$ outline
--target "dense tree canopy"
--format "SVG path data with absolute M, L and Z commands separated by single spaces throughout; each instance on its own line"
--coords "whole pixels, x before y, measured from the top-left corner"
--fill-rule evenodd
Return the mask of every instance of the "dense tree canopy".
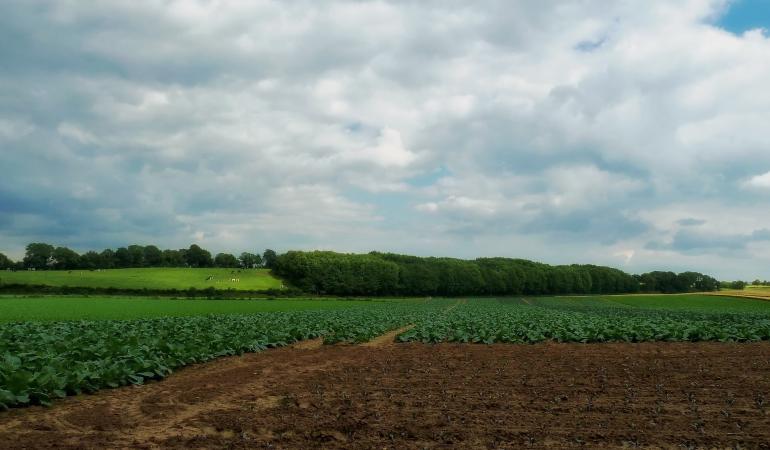
M 262 259 L 264 266 L 271 269 L 275 267 L 275 263 L 277 259 L 278 255 L 273 249 L 267 249 L 263 252 Z
M 736 281 L 731 281 L 722 283 L 722 286 L 730 289 L 734 289 L 741 290 L 745 289 L 748 283 L 744 281 L 738 280 Z
M 43 270 L 48 268 L 52 261 L 51 260 L 55 249 L 52 245 L 44 243 L 29 243 L 26 248 L 26 252 L 23 263 L 26 268 L 30 268 L 38 270 Z
M 712 277 L 695 272 L 684 272 L 677 275 L 673 272 L 653 271 L 636 277 L 640 283 L 640 289 L 646 292 L 679 293 L 684 292 L 709 291 L 718 290 L 721 284 Z
M 143 260 L 145 265 L 149 267 L 157 267 L 163 265 L 163 253 L 157 246 L 153 245 L 148 245 L 143 248 Z
M 60 270 L 64 270 L 75 269 L 79 267 L 81 258 L 76 252 L 66 247 L 56 247 L 52 254 L 51 261 L 52 268 Z
M 214 258 L 214 264 L 216 267 L 229 268 L 235 268 L 240 267 L 240 263 L 238 259 L 234 255 L 225 253 L 218 253 Z
M 243 268 L 268 267 L 298 288 L 311 293 L 338 295 L 416 295 L 423 296 L 596 294 L 646 292 L 662 292 L 667 293 L 709 291 L 719 289 L 720 283 L 712 277 L 694 272 L 675 273 L 658 271 L 633 276 L 614 268 L 592 265 L 550 265 L 522 259 L 500 258 L 481 258 L 474 260 L 412 256 L 389 253 L 345 254 L 327 251 L 290 251 L 281 255 L 267 248 L 262 255 L 244 252 L 238 257 L 228 253 L 219 253 L 213 258 L 210 252 L 195 244 L 186 249 L 160 249 L 156 246 L 131 245 L 114 250 L 106 249 L 101 252 L 89 251 L 81 255 L 66 247 L 57 247 L 44 243 L 30 243 L 20 267 L 0 253 L 0 268 L 55 269 L 99 269 L 141 267 L 212 267 Z
M 664 272 L 633 276 L 614 268 L 591 265 L 570 265 L 554 266 L 521 259 L 497 258 L 482 258 L 474 260 L 423 257 L 373 252 L 369 254 L 344 254 L 332 252 L 311 252 L 291 251 L 277 257 L 274 271 L 300 288 L 313 293 L 341 295 L 430 295 L 447 296 L 470 295 L 535 295 L 628 293 L 644 291 L 686 292 L 717 289 L 718 283 L 713 278 L 692 272 L 686 272 L 680 275 Z
M 14 265 L 13 261 L 4 254 L 0 252 L 0 270 L 3 270 L 14 267 Z
M 170 249 L 162 250 L 154 245 L 141 246 L 136 244 L 115 249 L 106 249 L 100 252 L 88 251 L 81 255 L 66 247 L 57 247 L 44 243 L 30 243 L 26 248 L 26 253 L 22 262 L 15 264 L 0 253 L 0 269 L 10 268 L 44 270 L 49 269 L 63 270 L 82 269 L 92 270 L 118 268 L 157 267 L 236 267 L 253 268 L 262 267 L 263 259 L 261 255 L 244 252 L 239 259 L 229 253 L 220 253 L 213 259 L 209 251 L 194 244 L 186 249 Z M 268 250 L 268 255 L 275 259 L 275 252 Z
M 262 266 L 263 261 L 261 255 L 247 252 L 242 252 L 239 258 L 240 265 L 244 268 L 253 268 Z
M 193 243 L 185 253 L 185 257 L 187 264 L 191 267 L 211 267 L 213 264 L 213 259 L 211 253 L 197 245 Z

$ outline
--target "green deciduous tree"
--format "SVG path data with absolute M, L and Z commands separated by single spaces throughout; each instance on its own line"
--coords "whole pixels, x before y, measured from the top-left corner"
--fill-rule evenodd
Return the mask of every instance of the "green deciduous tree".
M 448 296 L 471 295 L 528 295 L 590 293 L 625 293 L 638 291 L 640 286 L 638 279 L 617 269 L 590 265 L 554 266 L 520 259 L 500 258 L 481 258 L 473 261 L 450 258 L 429 258 L 374 252 L 366 255 L 346 254 L 330 252 L 305 252 L 291 251 L 278 257 L 274 271 L 301 288 L 317 293 L 347 295 L 439 295 Z
M 254 268 L 262 266 L 262 258 L 260 255 L 247 252 L 242 252 L 239 258 L 240 264 L 243 268 Z
M 275 251 L 271 249 L 266 249 L 263 253 L 262 258 L 264 266 L 270 269 L 273 269 L 275 265 L 277 259 L 277 255 Z
M 100 253 L 101 265 L 97 268 L 104 269 L 111 269 L 115 267 L 117 263 L 116 260 L 116 256 L 114 251 L 110 249 L 105 249 Z
M 143 253 L 144 262 L 147 267 L 161 267 L 163 264 L 163 253 L 157 246 L 153 245 L 144 246 Z
M 103 264 L 102 259 L 100 254 L 94 251 L 89 251 L 80 256 L 80 260 L 79 267 L 84 269 L 91 270 L 98 269 L 102 268 Z
M 144 267 L 146 264 L 144 257 L 144 247 L 140 245 L 131 245 L 127 248 L 130 260 L 129 267 L 134 267 L 138 268 L 140 267 Z
M 27 245 L 25 255 L 23 262 L 25 268 L 32 268 L 38 270 L 43 270 L 49 268 L 49 263 L 50 263 L 55 249 L 52 245 L 44 243 L 31 243 Z
M 76 252 L 66 247 L 57 247 L 52 253 L 53 268 L 60 270 L 70 270 L 79 268 L 80 262 L 80 255 Z
M 193 243 L 186 252 L 185 256 L 187 264 L 191 267 L 213 267 L 213 259 L 211 253 L 197 245 Z
M 214 264 L 216 267 L 229 268 L 236 268 L 240 266 L 240 262 L 234 255 L 225 253 L 218 253 L 214 258 Z
M 7 269 L 15 267 L 13 261 L 4 254 L 0 252 L 0 270 L 4 270 Z

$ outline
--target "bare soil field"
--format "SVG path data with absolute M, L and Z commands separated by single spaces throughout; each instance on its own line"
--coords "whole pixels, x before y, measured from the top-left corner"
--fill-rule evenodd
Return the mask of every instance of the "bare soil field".
M 770 343 L 732 344 L 710 343 L 576 344 L 545 343 L 536 345 L 388 344 L 373 346 L 297 346 L 224 359 L 183 369 L 164 381 L 60 400 L 52 408 L 30 407 L 0 413 L 0 441 L 2 448 L 410 448 L 633 447 L 715 447 L 770 448 Z

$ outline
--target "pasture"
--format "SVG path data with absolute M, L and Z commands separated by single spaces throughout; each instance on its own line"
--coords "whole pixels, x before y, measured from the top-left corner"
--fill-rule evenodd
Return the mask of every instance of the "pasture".
M 74 270 L 30 271 L 0 271 L 0 283 L 9 284 L 23 284 L 57 286 L 106 288 L 149 289 L 178 289 L 182 290 L 191 288 L 202 289 L 210 288 L 221 289 L 254 290 L 279 289 L 283 287 L 281 280 L 273 277 L 268 269 L 192 268 L 132 268 L 128 269 Z

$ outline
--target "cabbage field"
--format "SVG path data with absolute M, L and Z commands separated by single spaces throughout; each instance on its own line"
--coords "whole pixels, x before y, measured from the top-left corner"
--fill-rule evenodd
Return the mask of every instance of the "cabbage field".
M 168 317 L 125 320 L 38 320 L 34 317 L 0 324 L 0 408 L 29 404 L 47 404 L 56 398 L 165 377 L 177 368 L 223 356 L 259 351 L 321 336 L 326 344 L 359 343 L 407 325 L 415 326 L 397 336 L 397 341 L 493 343 L 533 343 L 550 340 L 561 342 L 724 341 L 754 341 L 770 339 L 770 301 L 692 295 L 688 296 L 642 296 L 610 297 L 474 299 L 431 299 L 352 303 L 336 309 L 295 310 L 233 314 L 212 314 L 189 317 Z
M 415 327 L 399 336 L 399 341 L 417 341 L 431 343 L 445 342 L 500 343 L 534 343 L 549 340 L 560 342 L 581 342 L 713 341 L 732 342 L 770 340 L 770 303 L 711 297 L 704 299 L 695 296 L 679 298 L 667 297 L 670 306 L 654 306 L 660 296 L 651 296 L 627 303 L 618 302 L 619 298 L 583 299 L 550 298 L 532 299 L 514 299 L 468 302 L 442 314 L 422 316 Z
M 434 310 L 441 301 L 427 305 L 392 304 L 334 310 L 282 312 L 277 313 L 235 314 L 131 320 L 93 320 L 50 322 L 37 321 L 13 322 L 0 325 L 0 408 L 31 403 L 49 404 L 54 398 L 128 384 L 141 384 L 144 380 L 165 377 L 178 367 L 210 360 L 218 357 L 259 351 L 321 336 L 326 343 L 363 342 L 386 332 L 417 320 L 421 315 Z

